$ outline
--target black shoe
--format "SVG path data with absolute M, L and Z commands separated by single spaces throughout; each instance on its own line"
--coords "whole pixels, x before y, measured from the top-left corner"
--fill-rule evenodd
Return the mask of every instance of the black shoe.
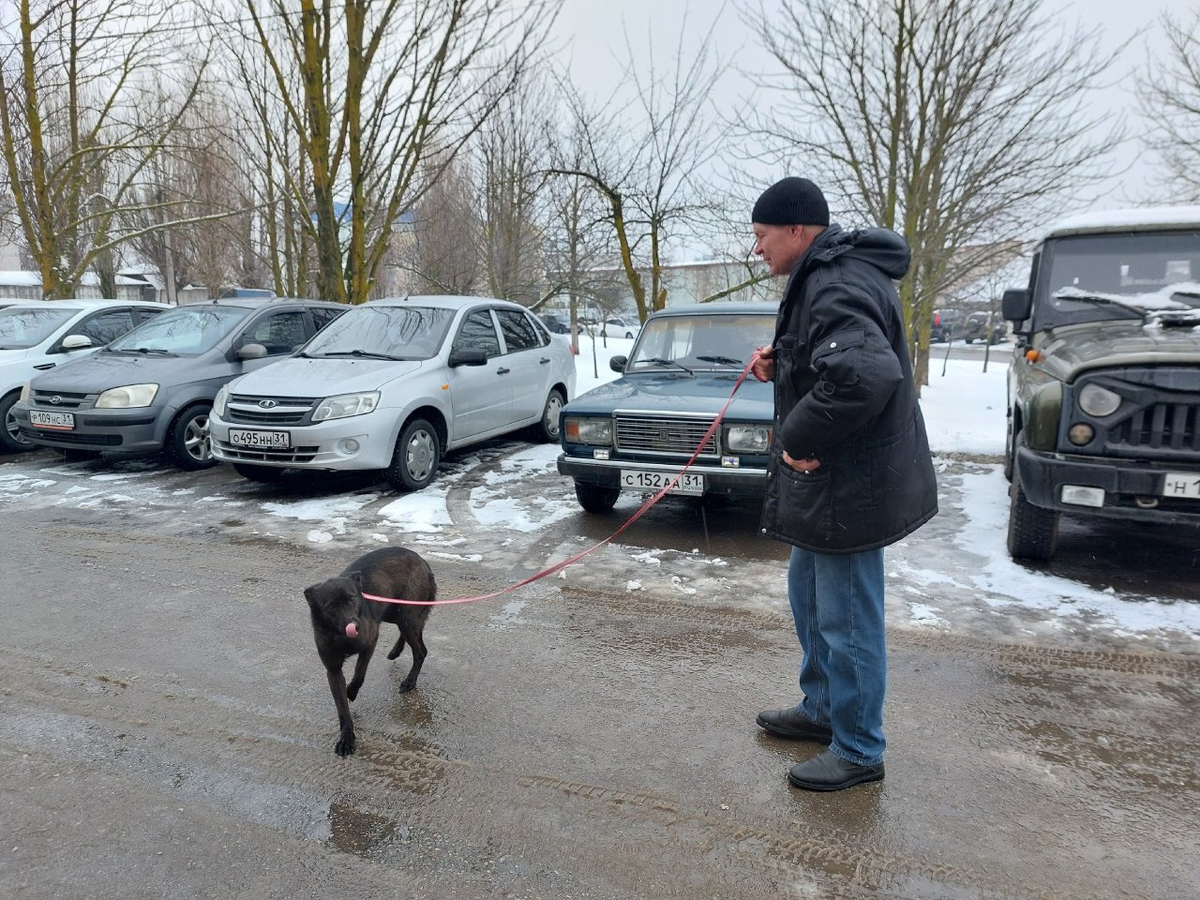
M 883 763 L 865 766 L 847 761 L 827 750 L 813 759 L 792 766 L 788 776 L 789 782 L 794 786 L 813 791 L 837 791 L 859 784 L 883 779 L 885 772 Z
M 818 725 L 811 720 L 796 706 L 790 709 L 764 710 L 757 715 L 757 724 L 772 735 L 788 739 L 817 741 L 828 745 L 832 740 L 832 730 L 827 726 Z

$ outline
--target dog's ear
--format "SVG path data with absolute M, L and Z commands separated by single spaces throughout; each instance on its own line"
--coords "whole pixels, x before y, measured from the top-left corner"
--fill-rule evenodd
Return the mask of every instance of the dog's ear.
M 361 592 L 363 585 L 363 576 L 361 571 L 356 570 L 351 572 L 346 576 L 352 581 L 357 589 Z
M 313 585 L 304 589 L 303 593 L 306 600 L 309 604 L 311 606 L 315 605 L 316 601 L 315 589 L 318 585 Z

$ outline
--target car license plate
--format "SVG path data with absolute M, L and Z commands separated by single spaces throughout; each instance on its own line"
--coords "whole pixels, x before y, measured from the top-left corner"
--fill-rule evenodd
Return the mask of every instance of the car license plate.
M 1194 473 L 1172 473 L 1168 472 L 1165 476 L 1162 495 L 1168 497 L 1176 497 L 1196 499 L 1200 499 L 1200 474 Z
M 230 429 L 228 439 L 230 444 L 241 447 L 252 448 L 286 449 L 290 448 L 290 432 L 284 431 L 270 431 L 235 429 Z
M 30 411 L 30 424 L 39 428 L 58 430 L 73 430 L 75 422 L 73 414 L 64 412 L 48 412 Z
M 675 473 L 666 473 L 636 470 L 621 470 L 620 483 L 622 488 L 656 492 L 667 486 L 675 477 Z M 704 491 L 704 476 L 700 474 L 684 473 L 670 492 L 688 495 L 702 495 Z

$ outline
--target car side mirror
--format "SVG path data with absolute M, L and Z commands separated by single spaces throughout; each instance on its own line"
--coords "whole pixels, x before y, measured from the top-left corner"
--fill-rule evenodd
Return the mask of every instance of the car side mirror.
M 456 348 L 451 351 L 448 361 L 449 367 L 466 366 L 482 366 L 487 364 L 488 358 L 485 350 L 478 348 Z
M 609 364 L 612 371 L 619 373 L 623 373 L 628 360 L 627 356 L 621 355 L 616 355 L 612 357 L 611 356 Z
M 265 358 L 268 354 L 267 349 L 262 343 L 247 343 L 238 348 L 236 355 L 239 360 L 252 360 Z
M 1002 299 L 1002 314 L 1004 319 L 1017 323 L 1022 322 L 1029 318 L 1032 306 L 1032 297 L 1029 289 L 1009 289 L 1004 292 Z
M 80 334 L 72 334 L 65 337 L 61 343 L 61 348 L 65 351 L 88 348 L 93 346 L 93 343 L 88 336 Z

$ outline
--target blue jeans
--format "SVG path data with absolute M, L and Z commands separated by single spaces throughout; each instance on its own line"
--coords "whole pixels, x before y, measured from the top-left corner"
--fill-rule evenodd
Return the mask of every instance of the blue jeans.
M 843 759 L 863 766 L 882 762 L 885 744 L 882 728 L 882 714 L 886 684 L 886 651 L 884 617 L 884 549 L 841 555 L 821 554 L 793 547 L 788 572 L 788 592 L 797 634 L 804 653 L 799 670 L 799 684 L 804 696 L 799 708 L 813 722 L 833 728 L 832 752 Z

